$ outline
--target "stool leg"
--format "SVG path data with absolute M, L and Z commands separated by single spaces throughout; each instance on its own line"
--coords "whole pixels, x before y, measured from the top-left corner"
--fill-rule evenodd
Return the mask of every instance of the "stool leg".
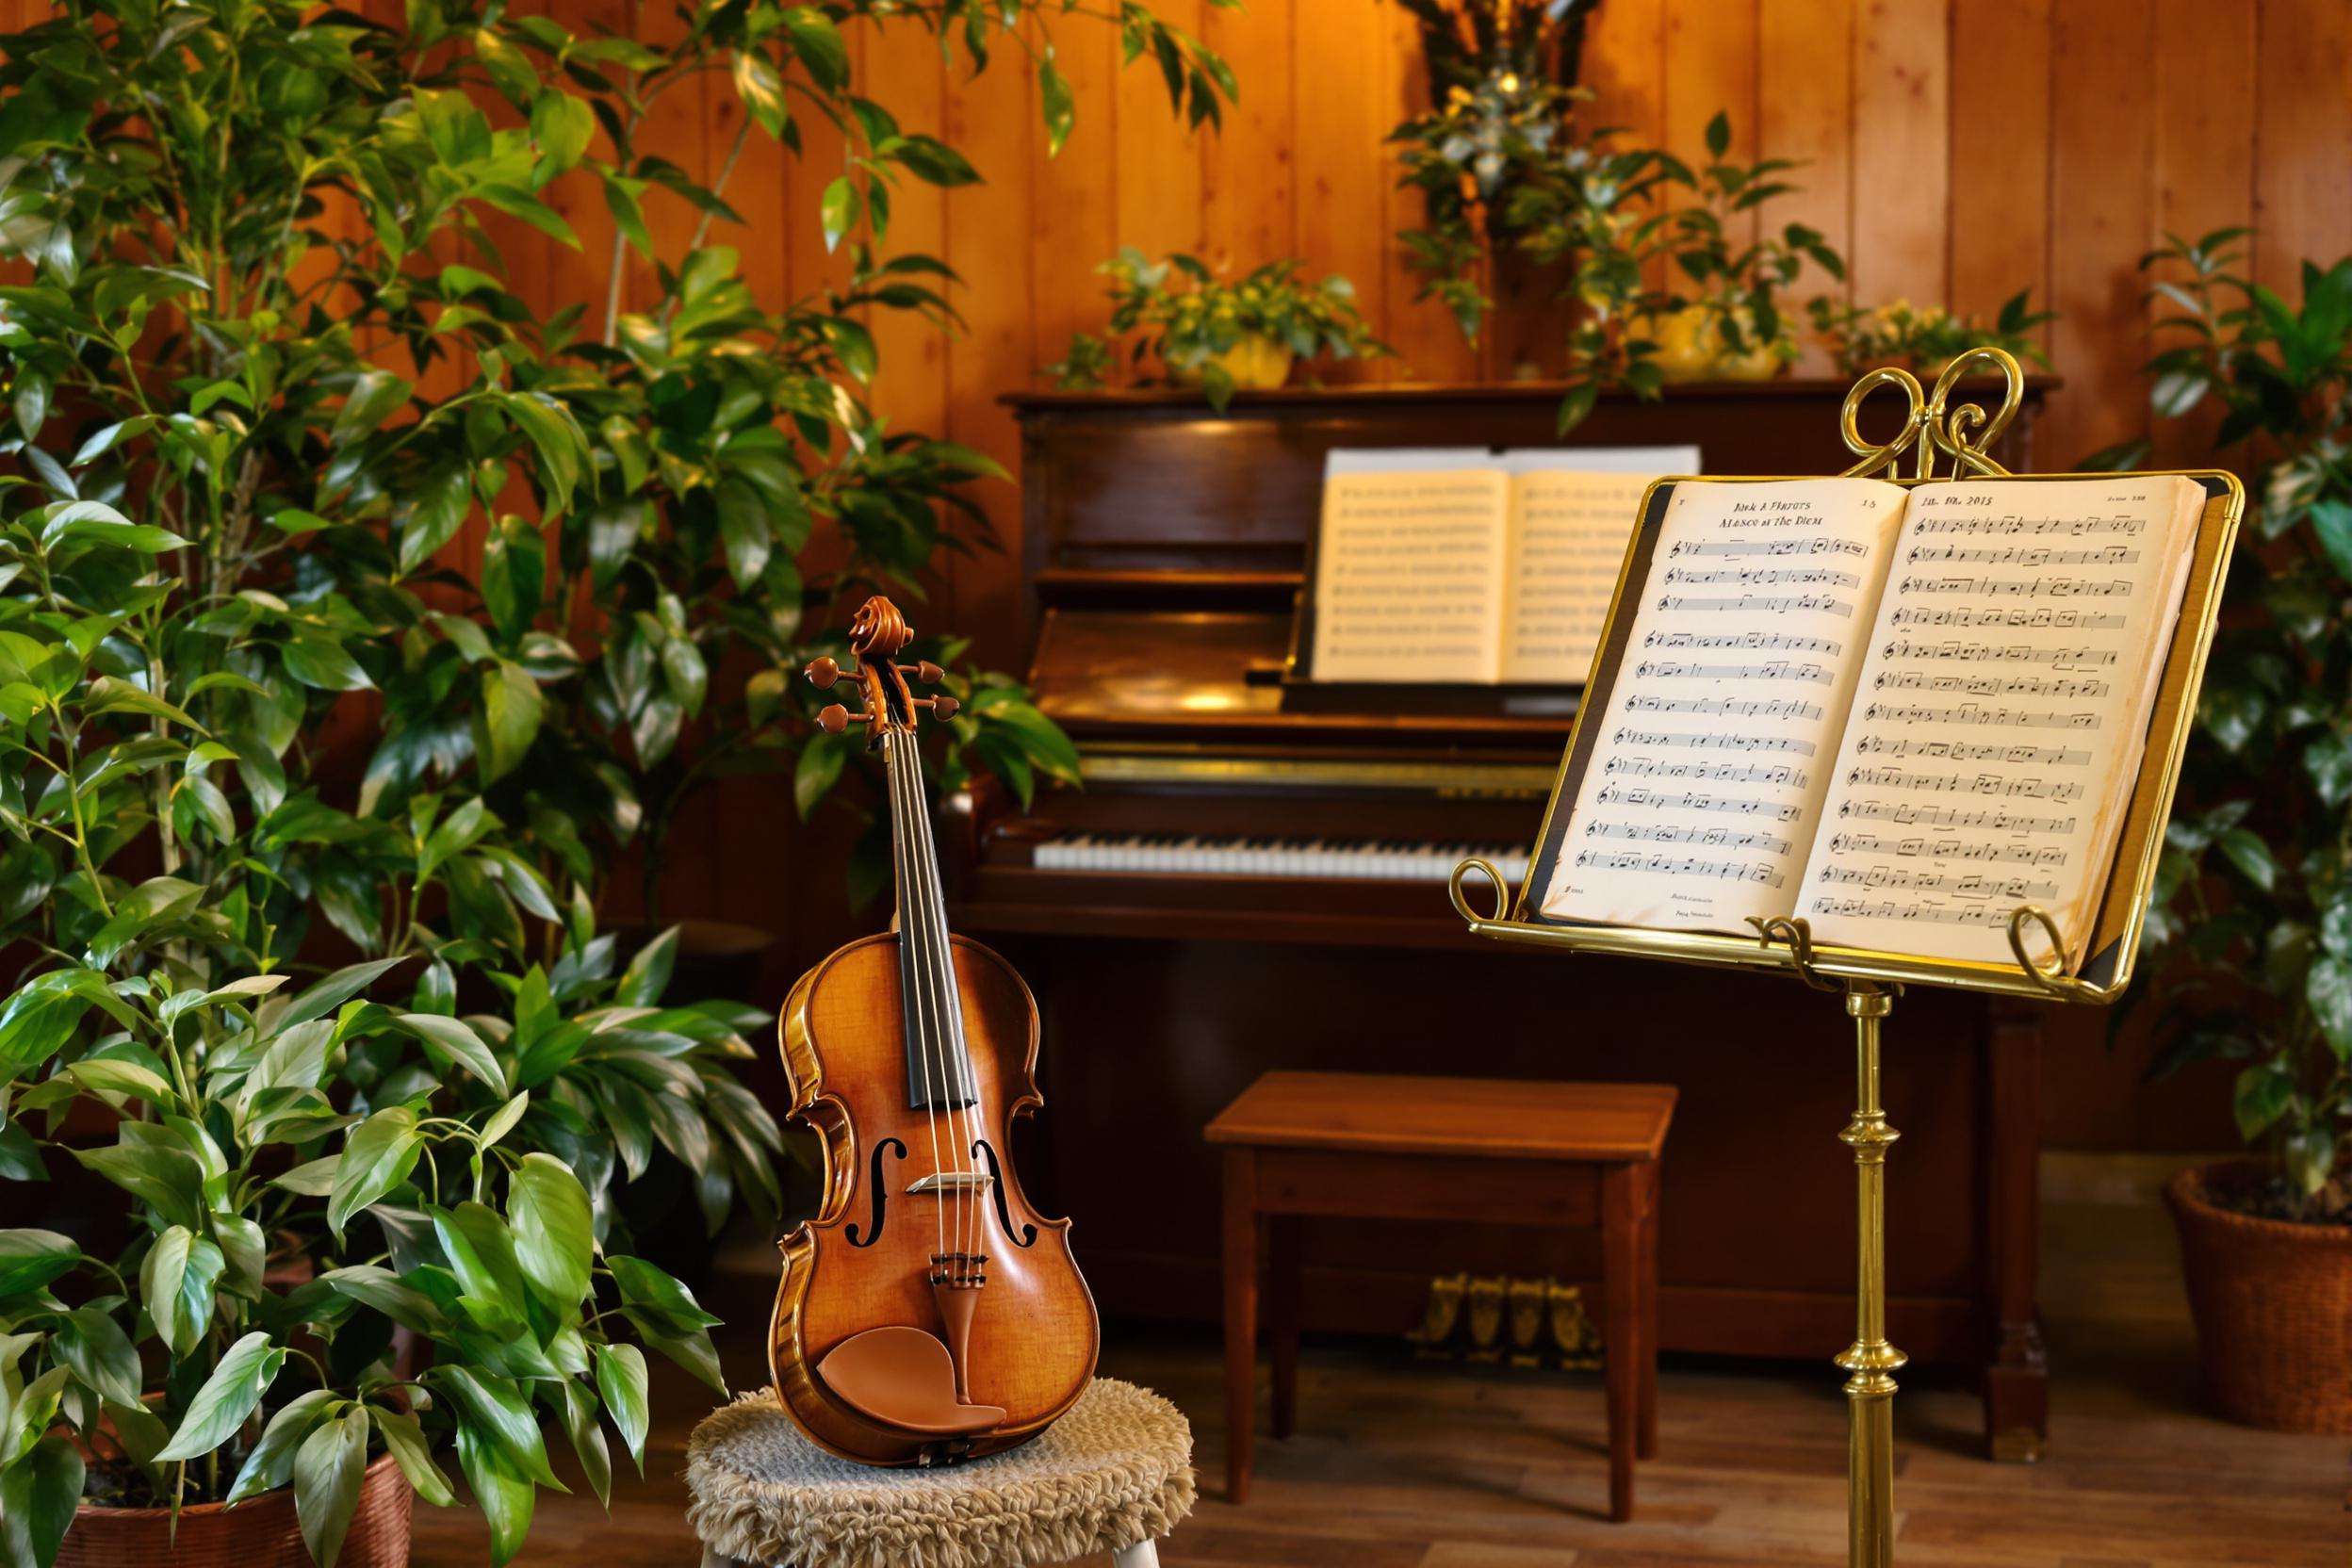
M 1288 1438 L 1295 1431 L 1300 1302 L 1300 1221 L 1298 1216 L 1273 1215 L 1265 1217 L 1268 1251 L 1266 1316 L 1271 1351 L 1272 1403 L 1271 1430 L 1275 1439 Z
M 1258 1281 L 1258 1227 L 1254 1151 L 1229 1148 L 1224 1160 L 1224 1228 L 1223 1265 L 1227 1398 L 1227 1502 L 1238 1505 L 1246 1500 L 1250 1478 L 1254 1405 L 1254 1369 Z
M 1134 1545 L 1118 1551 L 1113 1557 L 1113 1568 L 1160 1568 L 1154 1542 L 1148 1539 Z
M 1612 1521 L 1623 1522 L 1631 1516 L 1642 1355 L 1638 1304 L 1638 1178 L 1632 1165 L 1619 1164 L 1609 1167 L 1604 1179 L 1603 1217 L 1607 1412 L 1609 1462 L 1609 1513 Z
M 1640 1383 L 1637 1457 L 1644 1461 L 1654 1459 L 1657 1453 L 1657 1427 L 1658 1332 L 1658 1250 L 1660 1213 L 1658 1198 L 1661 1170 L 1655 1161 L 1643 1167 L 1642 1236 L 1639 1257 L 1640 1313 L 1642 1351 Z

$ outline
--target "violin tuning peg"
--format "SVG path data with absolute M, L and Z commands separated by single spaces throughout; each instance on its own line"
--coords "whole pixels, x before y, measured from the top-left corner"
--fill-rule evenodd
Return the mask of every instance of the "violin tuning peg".
M 944 679 L 944 672 L 939 665 L 924 660 L 917 665 L 915 678 L 919 683 L 929 685 L 937 684 Z
M 863 712 L 852 712 L 841 704 L 831 704 L 820 710 L 816 720 L 819 727 L 828 734 L 838 735 L 843 732 L 851 722 L 865 723 L 870 721 L 870 715 Z
M 805 675 L 810 683 L 821 689 L 829 689 L 836 684 L 841 673 L 840 665 L 835 659 L 828 656 L 816 658 L 806 666 Z
M 935 719 L 945 720 L 953 717 L 960 706 L 956 699 L 948 695 L 939 695 L 929 700 L 928 704 Z

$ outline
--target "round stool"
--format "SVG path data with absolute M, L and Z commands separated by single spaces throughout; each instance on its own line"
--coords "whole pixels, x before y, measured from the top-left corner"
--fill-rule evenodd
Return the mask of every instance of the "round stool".
M 705 1546 L 704 1568 L 1027 1568 L 1112 1551 L 1119 1568 L 1157 1568 L 1155 1543 L 1189 1512 L 1196 1494 L 1188 1422 L 1170 1402 L 1148 1391 L 1117 1380 L 1097 1379 L 1072 1408 L 1037 1439 L 996 1456 L 938 1469 L 872 1467 L 837 1458 L 813 1446 L 784 1413 L 771 1389 L 744 1395 L 703 1419 L 691 1436 L 687 1474 L 690 1523 Z

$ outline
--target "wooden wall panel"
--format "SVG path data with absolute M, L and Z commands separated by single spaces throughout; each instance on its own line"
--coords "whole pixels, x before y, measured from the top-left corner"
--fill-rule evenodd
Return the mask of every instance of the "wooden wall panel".
M 2141 0 L 2070 0 L 2054 10 L 2051 65 L 2058 87 L 2051 120 L 2051 257 L 2055 356 L 2068 380 L 2067 391 L 2053 401 L 2037 439 L 2048 463 L 2060 466 L 2146 433 L 2149 422 L 2145 384 L 2136 372 L 2145 356 L 2143 283 L 2133 265 L 2155 231 L 2149 172 L 2155 144 L 2151 67 L 2152 12 Z
M 1424 223 L 1424 204 L 1418 190 L 1396 188 L 1401 166 L 1396 148 L 1380 146 L 1384 202 L 1380 225 L 1386 249 L 1381 288 L 1387 313 L 1380 334 L 1402 358 L 1386 368 L 1392 379 L 1448 382 L 1478 379 L 1480 374 L 1478 352 L 1463 339 L 1451 316 L 1433 301 L 1418 301 L 1424 277 L 1407 266 L 1403 249 L 1393 241 L 1395 233 Z M 1381 97 L 1394 112 L 1393 125 L 1427 111 L 1430 103 L 1428 73 L 1413 20 L 1398 7 L 1380 6 L 1376 32 L 1382 45 Z M 1302 4 L 1348 5 L 1350 0 L 1301 0 Z
M 1859 16 L 1851 107 L 1855 226 L 1849 260 L 1855 299 L 1873 302 L 1906 297 L 1918 305 L 1943 300 L 1949 280 L 1951 106 L 1950 0 L 1865 0 Z
M 2047 308 L 2050 301 L 2050 18 L 2055 0 L 1975 0 L 1952 22 L 1948 239 L 1950 280 L 1948 303 L 1953 310 L 1989 320 L 2018 290 L 2031 288 L 2036 308 Z
M 1802 188 L 1764 208 L 1767 233 L 1777 234 L 1789 223 L 1803 223 L 1820 232 L 1841 255 L 1851 255 L 1854 221 L 1852 100 L 1856 22 L 1856 0 L 1812 0 L 1800 4 L 1766 0 L 1757 44 L 1756 156 L 1793 159 L 1801 166 L 1782 177 Z M 1794 310 L 1817 296 L 1849 300 L 1851 286 L 1808 265 L 1787 304 Z M 1819 346 L 1808 345 L 1798 373 L 1826 373 L 1830 357 Z
M 2342 0 L 2260 0 L 2256 146 L 2261 155 L 2256 172 L 2255 217 L 2260 229 L 2253 255 L 2255 280 L 2283 292 L 2293 290 L 2305 258 L 2328 264 L 2352 251 L 2352 158 L 2345 150 L 2352 138 L 2352 9 Z

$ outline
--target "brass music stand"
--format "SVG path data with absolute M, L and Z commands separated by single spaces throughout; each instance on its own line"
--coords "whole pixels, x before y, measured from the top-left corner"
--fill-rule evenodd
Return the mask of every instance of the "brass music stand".
M 1886 1150 L 1898 1137 L 1879 1102 L 1881 1024 L 1905 985 L 1928 985 L 2092 1004 L 2111 1004 L 2128 988 L 2244 499 L 2241 482 L 2220 470 L 2175 470 L 2202 483 L 2209 493 L 2141 763 L 2082 969 L 2070 965 L 2054 921 L 2038 906 L 2021 906 L 2007 922 L 2015 965 L 1952 960 L 1814 942 L 1804 918 L 1751 919 L 1756 937 L 1549 921 L 1530 911 L 1531 890 L 1547 865 L 1555 823 L 1570 808 L 1592 741 L 1585 720 L 1605 705 L 1592 699 L 1612 680 L 1633 619 L 1627 592 L 1645 540 L 1663 518 L 1663 491 L 1682 483 L 1751 482 L 1757 477 L 1660 480 L 1651 486 L 1615 589 L 1604 634 L 1530 863 L 1515 899 L 1493 864 L 1474 858 L 1457 866 L 1449 880 L 1450 900 L 1474 935 L 1571 953 L 1603 953 L 1790 974 L 1813 989 L 1839 993 L 1855 1030 L 1857 1108 L 1838 1137 L 1852 1149 L 1857 1174 L 1856 1339 L 1834 1363 L 1849 1373 L 1849 1561 L 1852 1568 L 1885 1568 L 1892 1560 L 1892 1374 L 1907 1358 L 1886 1338 L 1884 1182 Z M 1905 369 L 1883 367 L 1861 378 L 1843 400 L 1840 433 L 1860 459 L 1840 477 L 1863 477 L 1876 470 L 1905 487 L 1981 476 L 2039 480 L 2095 476 L 2010 474 L 1985 451 L 2022 404 L 2023 374 L 2013 355 L 1981 347 L 1954 359 L 1928 391 Z M 1894 438 L 1879 444 L 1862 436 L 1858 414 L 1870 393 L 1893 386 L 1908 397 L 1908 415 Z M 1956 383 L 1977 366 L 1998 368 L 2006 380 L 2001 406 L 1990 416 L 1973 402 L 1947 407 Z M 1472 871 L 1482 871 L 1497 890 L 1496 913 L 1484 917 L 1470 907 L 1462 884 Z M 2054 951 L 2050 966 L 2034 963 L 2024 938 L 2037 924 Z M 1933 472 L 1938 450 L 1951 459 L 1947 475 Z M 1915 458 L 1912 475 L 1899 473 L 1906 450 Z

